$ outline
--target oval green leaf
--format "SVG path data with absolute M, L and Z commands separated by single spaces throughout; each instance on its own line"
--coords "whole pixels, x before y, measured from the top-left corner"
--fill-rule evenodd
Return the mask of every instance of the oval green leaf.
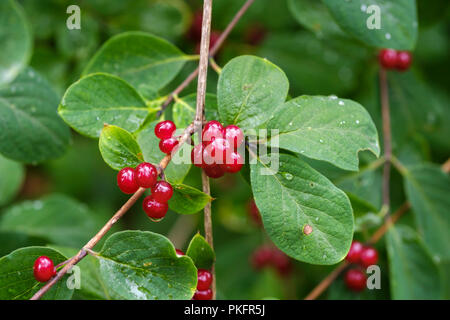
M 172 198 L 168 202 L 169 208 L 178 213 L 183 214 L 193 214 L 198 212 L 204 208 L 212 199 L 210 196 L 197 189 L 187 185 L 181 184 L 173 184 L 173 194 Z
M 7 159 L 0 155 L 0 207 L 8 202 L 15 196 L 22 184 L 25 174 L 24 166 L 17 162 Z
M 190 243 L 186 252 L 186 255 L 190 257 L 194 263 L 197 269 L 203 269 L 210 270 L 212 267 L 215 260 L 215 253 L 211 247 L 206 241 L 204 237 L 198 233 L 192 238 Z

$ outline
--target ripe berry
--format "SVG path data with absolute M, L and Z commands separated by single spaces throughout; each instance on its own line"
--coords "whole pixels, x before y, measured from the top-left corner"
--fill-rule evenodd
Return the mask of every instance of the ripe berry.
M 268 247 L 264 246 L 259 248 L 252 254 L 251 260 L 251 264 L 255 270 L 259 270 L 263 268 L 269 264 L 272 260 L 273 254 L 273 250 Z
M 379 53 L 379 61 L 382 66 L 387 69 L 392 69 L 396 67 L 397 63 L 397 51 L 393 49 L 382 49 Z
M 345 275 L 344 280 L 348 288 L 354 291 L 363 291 L 366 286 L 366 276 L 361 270 L 357 269 L 349 269 Z
M 206 290 L 201 291 L 197 290 L 194 295 L 193 300 L 211 300 L 212 298 L 212 290 L 209 288 Z
M 204 147 L 203 156 L 203 160 L 207 165 L 216 164 L 224 164 L 226 159 L 227 155 L 231 153 L 231 149 L 228 141 L 222 138 L 217 137 L 208 145 Z
M 169 183 L 165 181 L 159 181 L 151 188 L 152 196 L 155 200 L 162 203 L 165 202 L 169 201 L 173 194 L 173 189 L 170 183 Z
M 179 143 L 177 139 L 173 138 L 166 138 L 168 139 L 161 140 L 159 143 L 159 147 L 162 152 L 166 154 L 171 154 L 174 149 L 178 144 Z
M 196 12 L 195 12 L 193 20 L 189 30 L 189 37 L 193 40 L 199 40 L 201 39 L 202 19 L 202 11 L 200 10 Z
M 173 133 L 175 132 L 176 128 L 175 124 L 171 121 L 170 120 L 166 120 L 166 121 L 159 122 L 155 127 L 155 135 L 160 139 L 166 139 L 172 137 Z
M 204 149 L 202 144 L 198 144 L 192 149 L 191 154 L 191 162 L 197 167 L 202 168 L 205 164 L 203 160 L 203 153 Z
M 158 175 L 156 167 L 152 164 L 145 162 L 138 165 L 135 170 L 136 178 L 136 183 L 141 187 L 146 188 L 150 188 L 156 184 L 157 178 Z
M 289 258 L 286 254 L 281 251 L 277 249 L 274 249 L 272 255 L 272 263 L 273 265 L 276 269 L 279 275 L 285 276 L 290 274 L 292 269 L 292 266 Z
M 208 177 L 213 178 L 219 178 L 223 176 L 224 175 L 224 171 L 222 169 L 220 165 L 216 165 L 212 164 L 214 165 L 208 165 L 203 168 L 203 169 Z
M 202 134 L 202 141 L 204 145 L 208 144 L 212 141 L 217 138 L 223 138 L 223 131 L 224 129 L 220 122 L 214 120 L 208 122 L 203 129 Z
M 185 255 L 185 254 L 182 250 L 178 249 L 175 249 L 177 257 L 180 257 Z
M 143 202 L 143 208 L 148 217 L 157 220 L 163 218 L 166 214 L 168 210 L 168 204 L 165 202 L 159 202 L 153 198 L 153 194 L 145 198 Z
M 55 268 L 52 260 L 46 256 L 40 256 L 40 257 L 36 259 L 34 265 L 33 270 L 35 279 L 40 282 L 46 282 L 52 278 L 56 273 L 56 269 Z
M 243 165 L 243 160 L 241 155 L 237 152 L 232 152 L 229 154 L 227 154 L 225 163 L 226 164 L 222 165 L 224 171 L 228 172 L 229 173 L 235 173 L 240 171 Z
M 361 262 L 360 261 L 361 252 L 363 251 L 363 246 L 360 242 L 356 241 L 353 241 L 351 245 L 350 249 L 346 257 L 346 260 L 351 263 L 355 263 L 354 264 Z
M 126 167 L 119 171 L 118 175 L 117 176 L 117 182 L 119 187 L 121 191 L 127 194 L 131 194 L 136 192 L 139 188 L 139 187 L 136 181 L 136 177 L 135 170 L 129 167 Z
M 234 125 L 230 125 L 224 128 L 224 135 L 225 139 L 229 142 L 230 146 L 234 149 L 240 147 L 244 139 L 244 136 L 242 130 L 237 126 Z
M 377 250 L 371 247 L 366 247 L 365 249 L 364 247 L 360 255 L 360 262 L 362 266 L 366 268 L 377 263 L 378 259 L 378 255 Z
M 398 53 L 397 51 L 396 69 L 402 71 L 408 70 L 412 62 L 412 57 L 410 52 L 406 51 L 399 51 Z
M 211 286 L 212 280 L 212 275 L 208 270 L 202 269 L 198 269 L 198 275 L 197 290 L 202 291 L 206 290 Z

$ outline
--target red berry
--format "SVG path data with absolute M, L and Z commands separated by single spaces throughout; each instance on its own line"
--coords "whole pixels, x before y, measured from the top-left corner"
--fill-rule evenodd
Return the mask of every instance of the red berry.
M 203 169 L 208 177 L 213 178 L 219 178 L 223 176 L 224 175 L 224 171 L 222 169 L 220 165 L 216 165 L 212 164 L 214 165 L 208 165 L 203 168 Z
M 176 129 L 176 128 L 175 124 L 171 121 L 170 120 L 166 120 L 166 121 L 159 122 L 155 127 L 155 135 L 160 139 L 164 139 L 171 138 Z
M 178 144 L 179 142 L 177 139 L 173 138 L 166 138 L 168 139 L 161 140 L 159 144 L 159 147 L 162 152 L 166 154 L 171 154 L 174 149 Z
M 191 154 L 191 163 L 200 168 L 202 168 L 205 164 L 203 160 L 203 153 L 204 149 L 202 144 L 198 144 L 192 149 Z
M 370 265 L 374 265 L 377 263 L 378 259 L 378 255 L 377 250 L 371 247 L 366 247 L 365 249 L 364 247 L 360 255 L 360 262 L 362 266 L 366 268 L 370 266 Z
M 396 67 L 397 63 L 397 51 L 393 49 L 382 49 L 379 53 L 379 62 L 384 68 L 388 69 L 392 69 Z
M 292 270 L 292 266 L 289 258 L 286 254 L 281 251 L 275 248 L 272 254 L 272 263 L 275 268 L 280 275 L 285 276 L 290 274 Z
M 169 201 L 173 194 L 173 189 L 170 183 L 169 183 L 165 181 L 159 181 L 151 188 L 152 196 L 155 200 L 162 203 L 165 202 Z
M 248 44 L 253 45 L 255 46 L 260 44 L 265 39 L 267 34 L 267 30 L 262 26 L 257 24 L 251 26 L 246 30 L 245 35 L 245 40 Z
M 209 287 L 207 290 L 201 291 L 197 290 L 194 295 L 193 300 L 211 300 L 212 298 L 212 291 Z
M 397 53 L 396 68 L 396 69 L 402 71 L 406 71 L 410 66 L 412 62 L 412 56 L 410 52 L 406 51 L 400 51 Z
M 366 286 L 366 276 L 361 270 L 357 269 L 349 269 L 345 275 L 344 280 L 348 288 L 354 291 L 363 291 Z
M 262 221 L 261 216 L 259 210 L 256 205 L 255 201 L 252 199 L 251 201 L 250 199 L 248 206 L 248 210 L 250 217 L 256 225 L 260 226 L 262 225 Z
M 263 268 L 269 264 L 272 260 L 273 254 L 273 250 L 267 246 L 263 246 L 254 251 L 253 256 L 252 254 L 251 261 L 252 265 L 255 270 L 259 270 Z
M 206 145 L 217 138 L 223 138 L 223 127 L 220 123 L 220 122 L 214 120 L 208 122 L 203 129 L 202 134 L 202 141 L 204 145 Z
M 216 43 L 220 37 L 221 36 L 221 32 L 216 30 L 212 30 L 210 33 L 210 43 L 209 48 L 211 49 Z
M 229 142 L 230 145 L 234 150 L 241 146 L 242 143 L 244 139 L 244 135 L 241 129 L 237 126 L 233 125 L 230 125 L 224 128 L 224 135 L 225 139 Z
M 52 260 L 46 256 L 40 256 L 40 257 L 36 259 L 34 265 L 33 270 L 35 279 L 40 282 L 46 282 L 52 278 L 56 273 L 56 269 L 55 268 Z
M 212 275 L 208 270 L 202 269 L 198 269 L 198 275 L 197 290 L 202 291 L 206 290 L 211 286 L 212 280 Z
M 361 252 L 363 251 L 363 246 L 360 242 L 356 241 L 353 241 L 351 245 L 350 249 L 346 257 L 346 260 L 351 263 L 355 263 L 354 264 L 361 262 L 360 261 Z
M 176 253 L 177 256 L 180 257 L 185 255 L 185 254 L 182 250 L 178 249 L 175 249 Z
M 213 140 L 210 144 L 204 147 L 203 156 L 203 160 L 207 165 L 218 164 L 224 164 L 226 159 L 227 155 L 231 153 L 231 149 L 229 144 L 227 140 L 218 137 Z
M 117 182 L 119 187 L 121 191 L 127 194 L 131 194 L 136 192 L 139 188 L 138 184 L 137 184 L 135 171 L 133 168 L 127 167 L 119 171 L 118 175 L 117 176 Z
M 229 154 L 227 154 L 225 164 L 221 166 L 223 166 L 223 170 L 229 173 L 236 173 L 240 171 L 243 165 L 243 160 L 241 155 L 237 152 L 232 152 Z
M 201 39 L 202 19 L 202 11 L 200 10 L 196 12 L 195 12 L 190 29 L 189 30 L 189 37 L 193 40 L 199 40 Z
M 158 174 L 157 171 L 156 167 L 152 164 L 145 162 L 138 165 L 135 170 L 136 179 L 136 183 L 141 187 L 146 188 L 150 188 L 156 183 Z
M 168 205 L 165 201 L 164 203 L 159 202 L 153 198 L 153 194 L 145 198 L 143 202 L 143 208 L 148 217 L 153 219 L 158 220 L 164 217 L 166 214 L 168 210 Z

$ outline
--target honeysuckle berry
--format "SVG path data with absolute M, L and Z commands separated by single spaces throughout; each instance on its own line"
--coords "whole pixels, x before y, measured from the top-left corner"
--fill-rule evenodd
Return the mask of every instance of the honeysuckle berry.
M 206 165 L 203 169 L 207 176 L 211 178 L 219 178 L 223 176 L 224 174 L 225 173 L 220 165 L 216 165 L 214 164 L 212 165 Z
M 263 246 L 254 251 L 251 257 L 251 263 L 252 265 L 255 270 L 259 270 L 271 263 L 273 255 L 273 251 L 271 247 Z
M 392 69 L 396 67 L 397 65 L 397 57 L 398 55 L 396 50 L 392 49 L 381 49 L 379 53 L 379 62 L 384 68 L 388 69 Z
M 198 277 L 197 286 L 197 290 L 202 291 L 206 290 L 209 288 L 210 288 L 212 281 L 212 275 L 210 271 L 203 269 L 198 269 L 198 274 L 197 279 Z
M 161 140 L 159 143 L 159 147 L 161 151 L 162 152 L 166 154 L 171 154 L 172 152 L 178 144 L 179 142 L 177 139 L 173 138 L 166 138 L 168 139 Z
M 221 123 L 217 121 L 213 120 L 208 122 L 203 129 L 202 134 L 202 141 L 204 145 L 208 145 L 211 142 L 217 138 L 223 138 L 224 131 L 223 133 L 224 128 Z
M 366 275 L 359 269 L 351 269 L 346 272 L 346 273 L 344 277 L 344 281 L 347 287 L 352 290 L 356 292 L 363 291 L 366 287 Z
M 227 153 L 226 157 L 225 162 L 222 166 L 224 171 L 230 173 L 236 173 L 240 171 L 243 165 L 243 160 L 241 155 L 237 152 L 232 151 L 234 152 L 228 153 Z
M 274 249 L 272 255 L 272 264 L 275 268 L 279 275 L 284 276 L 286 276 L 290 274 L 292 270 L 292 265 L 290 260 L 288 256 L 283 252 L 277 249 Z
M 201 290 L 197 290 L 194 295 L 193 300 L 211 300 L 213 295 L 212 291 L 209 287 L 208 289 L 200 291 Z
M 53 261 L 48 257 L 46 256 L 41 256 L 36 259 L 33 267 L 33 271 L 35 279 L 40 282 L 46 282 L 52 278 L 56 273 L 56 269 L 55 269 Z
M 151 188 L 152 196 L 156 201 L 161 202 L 167 202 L 172 197 L 173 193 L 173 189 L 170 183 L 169 183 L 165 181 L 159 181 Z
M 157 179 L 158 173 L 156 168 L 153 164 L 145 162 L 138 165 L 135 170 L 136 179 L 136 183 L 141 187 L 146 188 L 150 188 L 154 186 L 157 181 Z
M 176 129 L 175 125 L 172 121 L 168 120 L 164 120 L 166 121 L 159 122 L 155 127 L 155 135 L 160 139 L 164 139 L 171 138 Z
M 207 165 L 216 164 L 224 164 L 227 156 L 229 154 L 232 152 L 230 145 L 227 140 L 223 139 L 224 138 L 216 137 L 211 143 L 204 147 L 203 156 L 203 160 Z
M 182 250 L 178 249 L 175 249 L 176 253 L 177 256 L 180 257 L 185 255 L 185 254 Z
M 224 128 L 224 136 L 225 138 L 229 143 L 232 148 L 235 149 L 241 146 L 243 141 L 244 141 L 244 135 L 242 131 L 238 126 L 234 125 L 230 125 Z
M 204 148 L 202 144 L 198 144 L 192 149 L 191 154 L 191 162 L 197 167 L 202 168 L 205 164 L 203 158 L 203 154 Z
M 370 266 L 371 265 L 375 265 L 378 261 L 378 255 L 377 250 L 371 247 L 367 247 L 363 248 L 361 253 L 360 256 L 360 264 L 364 267 L 366 268 Z
M 126 167 L 119 171 L 118 175 L 117 176 L 117 183 L 121 191 L 127 194 L 131 194 L 136 192 L 139 188 L 139 186 L 137 183 L 136 178 L 136 174 L 134 169 L 129 167 Z
M 157 220 L 162 219 L 166 214 L 168 210 L 168 206 L 167 202 L 160 202 L 153 198 L 153 194 L 145 198 L 143 202 L 143 207 L 144 211 L 147 215 L 149 218 Z
M 360 262 L 361 251 L 362 253 L 363 249 L 363 244 L 357 241 L 353 241 L 350 247 L 350 249 L 346 257 L 346 259 L 349 263 L 353 263 L 355 264 Z
M 408 70 L 412 62 L 412 57 L 410 52 L 406 51 L 401 51 L 397 52 L 397 57 L 396 64 L 395 66 L 397 70 L 404 71 Z

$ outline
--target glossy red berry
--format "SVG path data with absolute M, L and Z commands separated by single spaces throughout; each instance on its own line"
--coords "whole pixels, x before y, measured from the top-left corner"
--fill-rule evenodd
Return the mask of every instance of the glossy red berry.
M 377 250 L 371 247 L 365 247 L 367 248 L 363 248 L 363 249 L 360 256 L 360 262 L 362 266 L 366 268 L 370 266 L 371 265 L 375 265 L 378 261 L 378 255 Z
M 133 168 L 127 167 L 119 171 L 118 175 L 117 176 L 117 183 L 121 191 L 127 194 L 131 194 L 136 192 L 139 188 L 139 185 L 137 184 L 135 171 Z
M 177 256 L 180 257 L 185 255 L 185 254 L 182 250 L 178 249 L 175 249 L 176 253 Z
M 156 167 L 152 164 L 145 162 L 138 165 L 135 170 L 136 179 L 136 183 L 141 187 L 146 188 L 150 188 L 156 184 L 158 173 Z
M 396 67 L 397 65 L 397 51 L 393 49 L 382 49 L 379 53 L 379 62 L 384 68 L 388 69 L 392 69 Z
M 225 171 L 229 173 L 235 173 L 240 171 L 243 165 L 243 160 L 241 155 L 237 152 L 232 152 L 228 154 L 227 154 L 225 163 L 226 164 L 222 165 L 224 171 Z
M 193 300 L 211 300 L 213 295 L 212 292 L 213 291 L 209 288 L 203 291 L 197 290 L 194 295 Z
M 34 264 L 33 271 L 35 279 L 40 282 L 46 282 L 52 278 L 56 273 L 56 269 L 55 268 L 52 260 L 46 256 L 40 256 L 40 257 L 36 259 Z
M 168 210 L 168 206 L 167 202 L 160 202 L 153 198 L 153 194 L 145 198 L 143 202 L 143 208 L 148 217 L 156 220 L 161 219 L 165 216 Z
M 197 167 L 198 167 L 202 168 L 205 164 L 203 160 L 203 154 L 204 148 L 202 144 L 198 144 L 192 149 L 191 154 L 191 162 Z
M 220 165 L 216 165 L 212 164 L 214 165 L 206 165 L 203 169 L 208 177 L 213 178 L 219 178 L 223 176 L 224 174 L 225 173 Z
M 230 125 L 224 128 L 224 135 L 225 139 L 229 142 L 230 146 L 234 149 L 240 147 L 244 139 L 244 135 L 241 129 L 237 126 L 233 125 Z
M 165 202 L 169 201 L 173 194 L 173 189 L 170 183 L 169 183 L 165 181 L 159 181 L 151 188 L 152 196 L 156 201 L 161 202 Z
M 212 141 L 217 138 L 223 138 L 223 131 L 224 129 L 220 122 L 214 120 L 208 122 L 203 129 L 202 134 L 202 141 L 204 145 L 207 145 Z
M 211 143 L 204 147 L 203 156 L 203 160 L 206 165 L 217 164 L 224 164 L 226 159 L 227 155 L 231 153 L 232 151 L 229 144 L 227 140 L 217 137 Z
M 410 52 L 406 51 L 399 51 L 398 53 L 397 51 L 396 69 L 400 70 L 401 71 L 406 71 L 410 66 L 412 62 L 412 56 Z
M 357 241 L 353 241 L 351 245 L 350 249 L 346 257 L 346 260 L 351 263 L 353 263 L 355 264 L 360 262 L 361 251 L 362 253 L 363 249 L 363 244 Z
M 171 121 L 170 120 L 166 120 L 166 121 L 159 122 L 155 127 L 155 135 L 160 139 L 164 139 L 171 138 L 176 129 L 176 128 L 175 124 Z
M 166 154 L 171 154 L 172 152 L 178 144 L 179 142 L 177 139 L 173 138 L 166 138 L 168 139 L 161 140 L 159 144 L 159 147 L 162 152 Z
M 206 290 L 211 286 L 212 280 L 212 274 L 208 270 L 202 269 L 198 269 L 198 275 L 197 290 L 202 291 Z
M 352 269 L 348 270 L 344 277 L 345 284 L 346 284 L 348 288 L 354 291 L 363 291 L 366 286 L 366 276 L 361 270 L 357 269 Z

